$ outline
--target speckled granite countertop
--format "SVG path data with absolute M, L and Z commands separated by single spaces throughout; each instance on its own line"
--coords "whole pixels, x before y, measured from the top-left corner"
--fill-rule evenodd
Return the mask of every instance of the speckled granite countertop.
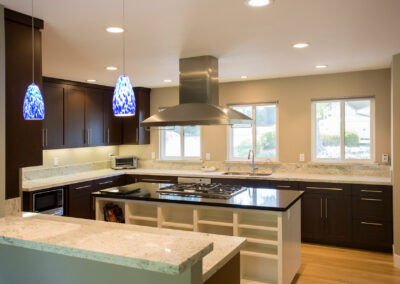
M 30 217 L 11 216 L 0 219 L 0 243 L 4 244 L 81 258 L 168 274 L 180 274 L 203 258 L 203 278 L 207 279 L 234 256 L 238 253 L 245 242 L 245 238 L 233 237 L 155 228 L 141 226 L 111 223 L 73 218 L 35 214 L 24 214 Z M 113 241 L 118 235 L 118 242 Z
M 31 180 L 23 181 L 22 186 L 22 191 L 33 191 L 87 181 L 96 179 L 122 175 L 124 174 L 143 175 L 175 176 L 188 177 L 222 178 L 243 179 L 271 180 L 290 181 L 315 182 L 328 182 L 337 183 L 360 184 L 385 185 L 391 185 L 392 183 L 390 178 L 384 177 L 360 176 L 327 175 L 317 174 L 312 174 L 280 173 L 274 173 L 268 176 L 255 176 L 231 175 L 227 176 L 222 174 L 225 172 L 206 172 L 190 170 L 171 170 L 149 169 L 119 170 L 105 169 L 81 173 L 55 177 Z

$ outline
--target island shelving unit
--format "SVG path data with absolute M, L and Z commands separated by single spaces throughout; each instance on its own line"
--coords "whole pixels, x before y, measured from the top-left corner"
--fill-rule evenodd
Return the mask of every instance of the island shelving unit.
M 241 259 L 241 284 L 255 284 L 268 283 L 283 284 L 290 283 L 295 276 L 301 264 L 300 247 L 300 231 L 301 203 L 298 199 L 289 209 L 280 211 L 247 209 L 218 206 L 200 205 L 165 202 L 149 201 L 103 197 L 99 195 L 96 199 L 96 220 L 104 220 L 103 207 L 110 202 L 120 206 L 123 210 L 126 223 L 138 225 L 215 234 L 244 237 L 248 239 L 244 248 L 240 251 Z

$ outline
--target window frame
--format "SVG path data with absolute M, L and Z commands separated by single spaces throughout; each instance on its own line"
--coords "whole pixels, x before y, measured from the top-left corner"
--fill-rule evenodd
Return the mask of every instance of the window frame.
M 319 100 L 320 99 L 311 100 L 311 161 L 319 163 L 347 163 L 366 164 L 370 164 L 375 162 L 375 121 L 375 97 L 355 97 L 353 98 L 323 99 Z M 352 101 L 359 101 L 362 100 L 370 100 L 370 159 L 346 159 L 345 156 L 345 113 L 345 102 Z M 316 103 L 323 103 L 326 102 L 339 102 L 340 104 L 340 159 L 330 158 L 317 158 L 316 153 Z
M 263 106 L 274 105 L 276 109 L 276 158 L 257 158 L 255 155 L 255 161 L 260 162 L 279 162 L 279 106 L 278 101 L 271 101 L 273 102 L 255 103 L 238 103 L 228 104 L 227 107 L 244 106 L 252 106 L 252 117 L 255 121 L 255 106 Z M 249 161 L 246 157 L 242 158 L 233 156 L 233 133 L 232 129 L 233 129 L 232 125 L 227 126 L 227 153 L 228 161 Z M 256 154 L 256 123 L 251 125 L 252 129 L 252 149 Z
M 169 130 L 168 127 L 164 128 L 159 127 L 158 131 L 159 135 L 159 160 L 183 160 L 196 161 L 200 161 L 202 158 L 202 128 L 203 127 L 199 126 L 200 130 L 200 155 L 198 156 L 184 156 L 184 141 L 183 130 L 184 126 L 176 126 L 173 128 L 179 127 L 180 129 L 180 156 L 166 156 L 165 153 L 164 149 L 165 145 L 165 135 L 164 131 Z M 191 125 L 186 125 L 189 126 Z M 193 125 L 196 126 L 198 125 Z

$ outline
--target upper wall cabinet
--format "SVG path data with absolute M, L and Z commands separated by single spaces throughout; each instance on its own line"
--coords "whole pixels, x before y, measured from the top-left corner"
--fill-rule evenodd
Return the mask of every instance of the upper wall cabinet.
M 105 145 L 120 145 L 122 142 L 122 120 L 125 118 L 117 117 L 113 116 L 112 104 L 113 94 L 113 90 L 108 90 L 110 91 L 105 91 L 103 96 L 104 102 L 104 135 Z
M 64 113 L 65 137 L 65 146 L 70 147 L 81 147 L 85 146 L 89 140 L 89 135 L 85 128 L 85 104 L 86 88 L 71 85 L 67 87 L 64 103 L 65 115 Z
M 85 121 L 86 141 L 85 141 L 88 146 L 99 146 L 105 144 L 104 133 L 104 92 L 102 89 L 88 88 L 85 99 Z
M 123 144 L 141 145 L 150 144 L 150 131 L 146 130 L 144 127 L 140 127 L 140 123 L 144 120 L 150 116 L 150 93 L 151 89 L 147 88 L 138 87 L 134 88 L 136 102 L 136 112 L 135 116 L 131 117 L 124 118 L 123 123 Z
M 31 44 L 32 38 L 31 17 L 20 13 L 5 9 L 4 14 L 5 19 L 4 23 L 5 29 L 5 80 L 6 102 L 6 178 L 6 199 L 19 197 L 19 168 L 40 165 L 42 164 L 42 121 L 29 121 L 23 119 L 23 103 L 26 90 L 28 85 L 32 83 L 32 48 Z M 34 56 L 35 60 L 35 83 L 42 89 L 42 72 L 41 29 L 43 29 L 43 21 L 35 18 L 35 52 Z

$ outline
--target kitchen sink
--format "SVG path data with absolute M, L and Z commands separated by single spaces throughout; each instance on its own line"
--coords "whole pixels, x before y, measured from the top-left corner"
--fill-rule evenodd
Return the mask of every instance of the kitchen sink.
M 223 175 L 231 176 L 231 175 L 248 176 L 268 176 L 272 174 L 273 173 L 259 173 L 255 172 L 257 173 L 245 172 L 224 172 Z

